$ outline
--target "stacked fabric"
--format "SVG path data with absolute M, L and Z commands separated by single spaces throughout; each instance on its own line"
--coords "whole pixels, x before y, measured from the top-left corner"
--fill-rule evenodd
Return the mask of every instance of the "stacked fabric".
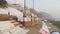
M 48 28 L 48 27 L 44 21 L 42 21 L 42 28 L 38 31 L 42 34 L 50 34 L 50 32 Z

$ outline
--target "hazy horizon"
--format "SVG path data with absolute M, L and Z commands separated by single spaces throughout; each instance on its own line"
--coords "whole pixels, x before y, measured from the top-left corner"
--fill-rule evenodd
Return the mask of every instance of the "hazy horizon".
M 39 12 L 40 11 L 42 11 L 48 13 L 58 20 L 60 20 L 60 14 L 59 16 L 60 12 L 60 9 L 59 11 L 60 7 L 60 0 L 34 0 L 35 4 L 34 3 L 35 8 L 34 9 Z M 24 5 L 24 2 L 23 4 L 24 0 L 7 0 L 8 2 L 13 3 L 20 4 Z M 32 8 L 33 6 L 33 0 L 26 0 L 26 6 L 28 6 L 28 8 Z

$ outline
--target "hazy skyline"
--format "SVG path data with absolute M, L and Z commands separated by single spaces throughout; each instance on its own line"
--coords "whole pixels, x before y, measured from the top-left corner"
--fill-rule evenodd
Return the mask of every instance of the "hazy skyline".
M 59 16 L 60 12 L 60 0 L 34 0 L 35 4 L 35 11 L 36 9 L 39 13 L 41 11 L 46 12 L 50 14 L 57 19 L 59 19 L 60 21 L 60 14 Z M 24 0 L 6 0 L 11 3 L 22 4 L 24 3 Z M 33 0 L 26 0 L 26 6 L 28 6 L 30 8 L 34 7 L 33 6 Z

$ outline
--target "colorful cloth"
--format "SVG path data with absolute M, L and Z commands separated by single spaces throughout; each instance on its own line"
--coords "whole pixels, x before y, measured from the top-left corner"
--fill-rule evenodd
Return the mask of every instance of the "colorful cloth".
M 42 34 L 48 34 L 45 30 L 41 28 L 39 32 Z
M 42 27 L 39 31 L 40 33 L 45 34 L 50 34 L 49 29 L 48 31 L 48 26 L 46 25 L 44 21 L 42 21 Z

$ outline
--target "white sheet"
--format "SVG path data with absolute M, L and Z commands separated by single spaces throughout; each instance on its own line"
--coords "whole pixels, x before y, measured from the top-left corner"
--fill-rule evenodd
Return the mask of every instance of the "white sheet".
M 23 13 L 20 11 L 14 8 L 9 7 L 5 9 L 0 8 L 0 14 L 8 14 L 9 11 L 10 15 L 15 16 L 19 19 L 17 20 L 22 22 L 23 20 Z
M 14 27 L 14 25 L 10 22 L 12 21 L 0 21 L 0 30 L 4 30 L 10 28 L 10 27 Z
M 30 30 L 25 30 L 19 27 L 16 27 L 11 30 L 9 31 L 13 34 L 25 34 Z
M 22 31 L 15 33 L 18 34 L 28 34 L 26 33 L 30 30 L 22 30 Z
M 18 18 L 18 21 L 23 21 L 23 13 L 20 11 L 14 8 L 8 7 L 10 8 L 5 9 L 8 10 L 10 13 L 10 15 L 15 16 Z
M 46 32 L 50 33 L 50 32 L 47 25 L 46 25 L 44 21 L 42 21 L 42 27 Z
M 25 17 L 24 20 L 25 21 L 31 21 L 31 18 L 29 18 Z
M 6 32 L 1 33 L 4 34 L 10 34 L 12 33 Z
M 30 30 L 25 30 L 19 27 L 20 26 L 14 27 L 14 25 L 10 22 L 12 21 L 0 21 L 0 34 L 12 34 L 10 33 L 15 34 L 25 34 Z M 8 31 L 5 31 L 6 30 Z M 2 32 L 1 33 L 1 31 L 2 31 Z
M 15 27 L 9 31 L 13 34 L 14 34 L 18 32 L 23 30 L 23 29 L 19 27 Z

